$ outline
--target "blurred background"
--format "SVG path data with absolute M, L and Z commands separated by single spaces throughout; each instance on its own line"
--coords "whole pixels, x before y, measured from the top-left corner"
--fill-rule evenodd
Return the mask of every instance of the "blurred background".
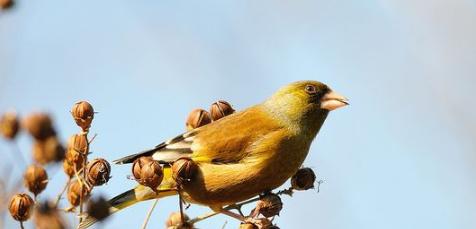
M 318 190 L 297 193 L 292 197 L 283 197 L 284 209 L 275 221 L 281 228 L 332 228 L 337 229 L 360 228 L 476 228 L 476 143 L 476 112 L 473 95 L 476 83 L 476 0 L 277 1 L 90 1 L 45 0 L 41 1 L 17 1 L 14 7 L 0 12 L 0 112 L 15 108 L 21 116 L 33 111 L 48 111 L 53 117 L 62 140 L 79 131 L 69 112 L 75 101 L 88 99 L 99 113 L 95 116 L 91 132 L 99 134 L 91 146 L 93 156 L 112 160 L 153 146 L 184 131 L 185 118 L 190 110 L 197 107 L 208 108 L 213 101 L 224 99 L 230 102 L 239 110 L 262 101 L 283 85 L 297 80 L 310 79 L 322 81 L 349 98 L 352 105 L 331 113 L 312 147 L 305 164 L 315 170 L 324 182 Z M 129 207 L 95 228 L 139 228 L 152 201 Z M 114 166 L 108 185 L 95 188 L 94 195 L 102 194 L 112 197 L 133 186 L 135 182 L 126 178 L 130 173 L 130 165 Z M 159 201 L 148 228 L 162 228 L 170 212 L 178 210 L 176 197 Z M 2 140 L 0 145 L 2 177 L 20 177 L 24 168 L 18 166 L 5 171 L 15 158 L 11 156 L 12 145 Z M 218 216 L 198 224 L 199 228 L 238 228 L 238 222 L 225 216 Z M 56 195 L 66 179 L 61 171 L 55 174 L 41 200 Z M 18 139 L 23 156 L 31 158 L 31 138 L 24 133 Z M 206 208 L 193 206 L 186 213 L 192 217 L 207 212 Z M 7 215 L 5 228 L 15 228 L 19 225 Z

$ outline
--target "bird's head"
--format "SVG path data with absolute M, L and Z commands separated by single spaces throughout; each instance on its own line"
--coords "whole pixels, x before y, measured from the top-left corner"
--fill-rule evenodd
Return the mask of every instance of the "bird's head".
M 349 104 L 347 98 L 335 92 L 326 85 L 317 81 L 298 81 L 283 87 L 279 90 L 265 102 L 265 106 L 281 120 L 290 124 L 295 124 L 301 127 L 307 127 L 318 130 L 322 124 L 328 113 L 328 112 L 345 106 Z

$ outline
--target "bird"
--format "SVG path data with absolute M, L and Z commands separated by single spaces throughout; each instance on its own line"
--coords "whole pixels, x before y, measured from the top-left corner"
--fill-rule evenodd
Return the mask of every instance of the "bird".
M 163 164 L 164 179 L 156 190 L 140 185 L 113 198 L 109 201 L 111 214 L 139 202 L 180 194 L 185 202 L 207 206 L 217 213 L 222 213 L 238 219 L 243 220 L 242 216 L 225 209 L 225 207 L 251 198 L 277 188 L 286 182 L 302 165 L 309 151 L 311 144 L 319 132 L 330 111 L 349 105 L 347 98 L 339 94 L 323 83 L 311 80 L 304 80 L 291 83 L 279 89 L 263 102 L 227 116 L 211 123 L 186 132 L 147 150 L 115 160 L 115 164 L 124 164 L 131 163 L 138 158 L 145 156 L 149 156 Z M 198 168 L 192 180 L 183 184 L 181 188 L 177 190 L 177 182 L 173 177 L 170 165 L 175 161 L 182 158 L 188 158 L 194 162 Z M 94 219 L 88 217 L 81 223 L 80 228 L 86 228 L 94 223 Z

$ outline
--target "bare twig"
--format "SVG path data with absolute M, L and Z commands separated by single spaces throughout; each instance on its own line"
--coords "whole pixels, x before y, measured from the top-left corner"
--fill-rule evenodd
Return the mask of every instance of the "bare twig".
M 223 208 L 223 210 L 237 210 L 243 217 L 243 214 L 241 210 L 242 206 L 255 202 L 261 199 L 259 198 L 261 197 L 256 197 L 251 199 L 250 199 L 240 203 L 236 203 Z M 187 222 L 193 224 L 199 222 L 216 215 L 221 213 L 217 212 L 213 211 L 214 212 L 209 212 L 203 215 L 193 218 Z M 283 194 L 292 196 L 293 190 L 291 186 L 290 188 L 281 190 L 276 193 L 278 195 L 283 195 Z
M 57 195 L 54 205 L 56 209 L 58 205 L 62 197 L 62 196 L 67 189 L 71 181 L 71 178 L 69 177 L 63 188 L 59 194 Z
M 154 210 L 157 204 L 159 199 L 156 199 L 153 204 L 149 210 L 143 223 L 141 229 L 146 229 L 147 225 L 152 213 Z

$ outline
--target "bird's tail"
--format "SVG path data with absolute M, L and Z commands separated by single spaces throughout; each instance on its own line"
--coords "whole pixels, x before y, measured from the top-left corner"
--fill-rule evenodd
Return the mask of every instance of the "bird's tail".
M 165 197 L 175 195 L 177 191 L 170 190 L 166 190 L 155 192 L 151 189 L 147 187 L 139 185 L 135 188 L 127 191 L 109 200 L 110 208 L 110 214 L 112 214 L 139 202 L 152 199 L 156 199 Z M 78 228 L 81 229 L 85 229 L 97 222 L 93 217 L 87 216 L 80 224 Z

